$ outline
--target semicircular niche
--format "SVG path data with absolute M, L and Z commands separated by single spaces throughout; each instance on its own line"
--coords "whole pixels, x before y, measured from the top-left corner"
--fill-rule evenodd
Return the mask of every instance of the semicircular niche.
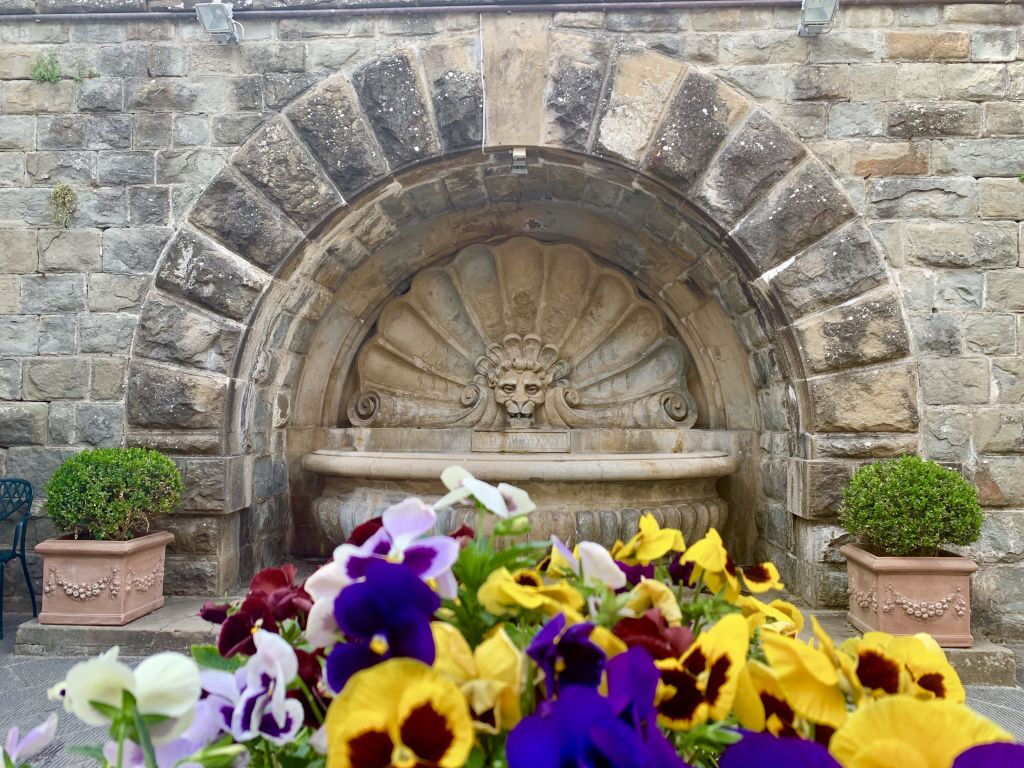
M 459 427 L 477 430 L 519 430 L 557 428 L 665 428 L 693 426 L 698 411 L 686 385 L 687 355 L 682 343 L 670 333 L 658 307 L 640 296 L 627 276 L 596 261 L 589 253 L 571 244 L 545 244 L 522 236 L 497 245 L 479 244 L 462 249 L 447 265 L 420 271 L 407 293 L 391 301 L 380 314 L 375 334 L 362 347 L 356 364 L 356 392 L 348 401 L 347 414 L 353 425 L 369 427 Z

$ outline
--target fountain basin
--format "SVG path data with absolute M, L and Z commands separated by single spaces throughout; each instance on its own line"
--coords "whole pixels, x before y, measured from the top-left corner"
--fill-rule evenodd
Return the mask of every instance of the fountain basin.
M 324 478 L 324 490 L 313 506 L 322 532 L 333 543 L 343 542 L 357 525 L 407 496 L 417 496 L 431 503 L 445 492 L 438 479 L 443 469 L 456 463 L 484 481 L 511 483 L 529 492 L 539 509 L 531 515 L 534 539 L 554 534 L 570 543 L 580 540 L 597 541 L 608 546 L 635 533 L 639 516 L 651 512 L 661 524 L 681 529 L 688 541 L 700 537 L 711 527 L 721 528 L 727 520 L 727 507 L 715 488 L 717 480 L 738 470 L 738 458 L 719 451 L 691 451 L 680 453 L 565 453 L 396 452 L 323 449 L 304 455 L 301 467 Z M 438 526 L 441 531 L 454 530 L 470 514 L 465 507 L 440 511 Z

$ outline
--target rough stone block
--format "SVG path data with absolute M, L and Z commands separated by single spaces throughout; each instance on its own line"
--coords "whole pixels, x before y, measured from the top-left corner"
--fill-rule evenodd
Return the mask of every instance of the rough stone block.
M 130 115 L 112 114 L 110 115 L 97 115 L 84 118 L 85 122 L 85 148 L 92 150 L 121 149 L 130 149 L 132 138 L 131 132 L 132 122 Z
M 859 136 L 879 136 L 885 134 L 886 116 L 885 104 L 850 102 L 832 104 L 828 111 L 828 124 L 827 135 L 832 138 L 843 138 Z
M 486 89 L 486 144 L 493 146 L 531 146 L 538 142 L 542 129 L 544 96 L 548 82 L 547 73 L 549 32 L 547 19 L 539 15 L 514 14 L 510 16 L 486 14 L 480 17 L 480 38 L 482 49 L 490 53 L 483 58 L 482 66 Z M 516 98 L 507 98 L 510 93 L 516 93 Z
M 116 353 L 128 354 L 137 319 L 134 315 L 112 313 L 90 313 L 80 316 L 80 351 L 85 352 Z
M 59 114 L 74 111 L 76 91 L 76 84 L 69 81 L 62 81 L 55 83 L 36 83 L 29 80 L 23 81 L 8 81 L 2 84 L 0 101 L 6 114 Z
M 13 229 L 0 229 L 0 247 L 4 254 L 3 271 L 8 274 L 25 274 L 37 271 L 38 262 L 37 249 L 37 238 L 35 230 Z
M 464 148 L 481 146 L 483 138 L 483 102 L 478 43 L 470 38 L 459 41 L 447 41 L 441 44 L 428 46 L 420 50 L 420 59 L 429 90 L 439 137 L 442 147 L 449 152 Z M 591 109 L 596 108 L 596 99 Z
M 128 375 L 127 411 L 129 423 L 136 426 L 177 430 L 219 429 L 222 425 L 227 387 L 227 379 L 137 362 L 133 362 Z
M 89 275 L 89 287 L 88 298 L 90 310 L 101 312 L 115 312 L 134 309 L 140 306 L 149 284 L 149 278 L 144 276 L 98 273 Z
M 849 66 L 849 98 L 855 101 L 891 101 L 897 99 L 897 77 L 898 69 L 896 64 L 854 64 Z
M 928 173 L 928 147 L 926 142 L 911 142 L 907 143 L 856 143 L 851 148 L 851 169 L 854 175 L 864 177 L 921 175 Z
M 812 461 L 802 460 L 794 460 L 789 463 L 788 484 L 788 507 L 801 517 L 810 519 L 834 517 L 838 512 L 842 499 L 842 490 L 848 483 L 853 473 L 853 465 L 846 462 L 823 460 Z
M 761 110 L 756 110 L 714 159 L 695 195 L 697 199 L 723 227 L 731 225 L 762 195 L 793 167 L 805 154 L 804 150 Z
M 896 296 L 891 293 L 873 298 L 858 300 L 813 316 L 795 325 L 809 370 L 814 373 L 868 365 L 907 356 L 910 352 L 907 332 Z
M 1024 453 L 1024 410 L 1017 408 L 1008 408 L 1004 406 L 999 408 L 984 408 L 976 410 L 974 421 L 974 434 L 977 453 Z
M 102 258 L 103 268 L 106 272 L 148 275 L 152 273 L 162 250 L 171 233 L 171 229 L 161 228 L 138 227 L 127 229 L 117 228 L 105 230 L 102 239 L 103 251 Z
M 989 29 L 972 32 L 971 49 L 971 61 L 986 62 L 999 62 L 1012 61 L 1017 57 L 1018 49 L 1017 30 L 993 30 Z
M 985 127 L 984 134 L 998 136 L 1015 136 L 1019 134 L 1024 121 L 1024 104 L 1017 102 L 997 101 L 984 104 Z
M 210 136 L 207 117 L 199 115 L 177 115 L 174 120 L 172 132 L 172 138 L 175 146 L 195 146 L 208 144 Z
M 1008 403 L 1015 404 L 1024 403 L 1024 359 L 1013 357 L 992 359 L 992 372 L 995 390 L 995 402 L 1000 403 Z
M 92 359 L 92 376 L 90 386 L 90 398 L 94 400 L 120 400 L 124 393 L 124 381 L 127 364 L 127 357 L 115 356 L 97 356 Z
M 691 71 L 687 75 L 665 116 L 658 134 L 653 143 L 650 158 L 650 167 L 657 173 L 682 186 L 690 186 L 706 168 L 731 127 L 746 110 L 746 103 L 735 91 L 697 72 Z
M 1006 354 L 1012 354 L 1017 348 L 1014 316 L 1010 314 L 977 314 L 968 316 L 965 326 L 965 335 L 967 350 L 987 355 Z
M 38 333 L 36 317 L 24 315 L 0 315 L 0 347 L 5 354 L 26 355 L 33 355 L 37 353 L 38 347 Z
M 428 117 L 425 97 L 420 91 L 418 78 L 408 57 L 404 55 L 382 57 L 352 73 L 352 83 L 363 112 L 384 154 L 393 170 L 439 153 L 439 145 Z
M 264 121 L 262 114 L 244 113 L 237 113 L 216 115 L 211 118 L 211 135 L 213 144 L 232 146 L 241 145 Z
M 136 354 L 151 359 L 179 363 L 192 367 L 223 373 L 229 372 L 233 362 L 240 334 L 239 327 L 195 311 L 181 304 L 159 297 L 153 297 L 147 302 L 139 321 L 139 332 L 135 347 Z
M 933 172 L 945 174 L 959 174 L 971 176 L 999 176 L 1011 173 L 1007 168 L 1007 157 L 1016 157 L 1024 151 L 1024 139 L 975 139 L 968 140 L 932 142 L 932 166 Z
M 962 333 L 962 318 L 953 315 L 936 313 L 931 313 L 923 315 L 913 315 L 909 317 L 910 324 L 919 355 L 958 356 L 963 353 L 961 337 Z
M 981 217 L 988 219 L 1007 219 L 1020 220 L 1024 219 L 1024 185 L 1014 178 L 987 178 L 979 180 L 978 185 Z
M 884 57 L 891 60 L 932 61 L 948 61 L 967 60 L 970 50 L 970 34 L 965 32 L 941 31 L 908 31 L 901 30 L 886 32 Z
M 53 444 L 66 445 L 75 442 L 74 425 L 74 404 L 70 402 L 52 402 L 49 407 L 48 430 L 48 442 Z
M 842 100 L 850 98 L 850 67 L 844 64 L 814 64 L 797 66 L 791 71 L 789 80 L 790 98 L 797 100 Z
M 305 149 L 291 134 L 281 121 L 267 126 L 252 138 L 234 160 L 236 167 L 304 230 L 312 227 L 326 215 L 342 204 L 342 200 Z M 343 137 L 352 137 L 351 122 L 344 122 L 345 113 L 332 103 L 310 99 L 295 105 L 288 114 L 307 143 L 320 157 L 321 162 L 343 190 L 339 177 L 344 178 L 353 171 L 351 152 L 358 152 L 353 144 Z M 332 152 L 342 147 L 342 155 L 323 154 L 326 147 Z M 373 159 L 361 154 L 362 169 Z M 320 93 L 327 99 L 334 92 L 325 90 Z M 350 179 L 360 185 L 369 181 L 369 177 L 362 180 Z
M 1018 237 L 1016 224 L 973 224 L 927 221 L 908 221 L 904 226 L 904 253 L 909 260 L 932 266 L 968 268 L 1011 266 L 1016 266 L 1018 259 Z
M 183 296 L 228 317 L 240 320 L 247 315 L 269 280 L 269 276 L 234 254 L 219 248 L 206 238 L 191 230 L 181 229 L 170 244 L 167 255 L 157 276 L 157 283 L 160 287 Z
M 961 103 L 898 103 L 889 105 L 887 113 L 888 131 L 889 136 L 908 139 L 919 138 L 933 138 L 949 136 L 976 136 L 981 132 L 983 112 L 980 105 L 968 102 Z
M 101 262 L 100 247 L 100 231 L 95 229 L 61 229 L 59 230 L 41 230 L 38 235 L 39 269 L 45 272 L 81 272 L 99 270 Z
M 0 445 L 8 446 L 15 445 L 37 445 L 46 443 L 47 430 L 48 407 L 46 403 L 19 403 L 15 404 L 0 404 Z
M 125 417 L 124 406 L 120 403 L 86 403 L 77 405 L 75 411 L 75 432 L 77 441 L 91 445 L 107 447 L 120 445 L 123 439 L 125 427 Z
M 78 93 L 77 104 L 79 112 L 119 112 L 123 106 L 123 89 L 121 80 L 110 78 L 90 79 L 82 80 Z
M 981 101 L 1006 98 L 1008 85 L 1006 68 L 999 64 L 965 64 L 944 66 L 942 70 L 942 96 L 948 100 Z
M 30 151 L 35 149 L 35 129 L 36 119 L 31 116 L 16 116 L 0 115 L 0 150 L 26 150 Z
M 943 6 L 943 19 L 947 22 L 957 24 L 989 24 L 1020 25 L 1022 20 L 1022 10 L 1019 6 L 957 4 Z
M 40 355 L 64 355 L 75 354 L 77 350 L 77 315 L 44 315 L 39 318 L 39 347 L 38 351 Z
M 801 38 L 780 30 L 771 30 L 748 33 L 736 33 L 721 37 L 719 43 L 719 55 L 721 63 L 730 65 L 739 64 L 800 63 L 807 61 L 809 48 L 806 38 Z M 811 61 L 833 61 L 828 57 Z
M 28 480 L 32 485 L 37 498 L 45 496 L 45 486 L 53 472 L 68 458 L 77 453 L 77 449 L 47 447 L 25 446 L 15 446 L 8 450 L 6 472 L 10 475 Z
M 979 458 L 974 479 L 978 492 L 980 503 L 984 506 L 1003 507 L 1024 505 L 1024 456 L 995 456 Z
M 28 399 L 45 401 L 64 399 L 81 399 L 87 396 L 89 384 L 89 364 L 86 358 L 70 357 L 66 358 L 42 358 L 27 360 L 23 362 L 23 395 Z
M 838 304 L 884 283 L 887 279 L 883 257 L 875 241 L 865 227 L 859 222 L 842 229 L 801 254 L 772 278 L 772 284 L 790 317 L 797 317 Z
M 564 146 L 580 150 L 587 148 L 590 133 L 602 95 L 602 89 L 609 62 L 609 47 L 606 41 L 596 40 L 578 35 L 554 34 L 550 43 L 549 85 L 545 97 L 545 116 L 541 140 L 542 145 Z
M 846 220 L 854 217 L 854 211 L 842 190 L 837 186 L 821 163 L 810 161 L 778 186 L 739 222 L 731 232 L 735 239 L 743 246 L 761 271 L 769 270 L 810 245 Z
M 171 114 L 152 114 L 140 113 L 132 116 L 134 141 L 137 148 L 160 149 L 170 146 L 172 118 Z
M 133 186 L 128 189 L 128 210 L 129 222 L 132 226 L 149 225 L 163 226 L 167 224 L 170 212 L 170 191 L 168 187 L 154 186 Z
M 932 308 L 949 310 L 964 309 L 980 309 L 983 301 L 984 275 L 978 272 L 954 271 L 936 273 L 934 284 L 935 292 Z
M 147 48 L 147 72 L 150 77 L 178 77 L 186 75 L 188 70 L 188 49 L 180 45 L 167 44 L 169 45 L 152 45 Z
M 80 274 L 55 274 L 53 275 L 31 275 L 23 277 L 21 302 L 22 310 L 27 313 L 72 312 L 85 310 L 85 276 Z
M 5 400 L 17 400 L 21 399 L 21 362 L 17 359 L 0 359 L 0 399 Z
M 932 177 L 872 179 L 868 181 L 867 193 L 868 211 L 874 217 L 884 219 L 907 218 L 958 218 L 974 216 L 977 210 L 977 183 L 973 178 L 953 177 Z
M 985 308 L 989 309 L 1020 312 L 1024 311 L 1024 271 L 1019 270 L 1011 271 L 994 271 L 986 273 L 985 278 L 986 287 L 985 294 Z
M 85 147 L 87 141 L 88 121 L 77 115 L 61 115 L 52 117 L 39 117 L 36 121 L 37 144 L 39 149 L 77 149 Z M 22 118 L 28 120 L 33 118 Z
M 814 431 L 829 432 L 916 432 L 919 419 L 917 405 L 917 377 L 911 365 L 905 364 L 866 371 L 849 371 L 810 379 L 809 386 L 813 407 L 812 425 Z
M 247 72 L 302 72 L 305 68 L 305 49 L 303 43 L 287 43 L 268 42 L 264 43 L 252 43 L 241 48 L 243 70 Z
M 599 121 L 595 143 L 596 149 L 602 153 L 635 162 L 641 158 L 656 128 L 665 104 L 670 96 L 675 80 L 684 68 L 679 62 L 652 51 L 631 51 L 623 51 L 617 58 L 610 82 L 610 91 Z M 672 119 L 663 122 L 663 130 L 671 131 Z M 676 106 L 675 100 L 669 110 L 673 112 Z M 693 87 L 700 84 L 695 81 Z
M 191 221 L 230 249 L 273 275 L 284 258 L 301 239 L 302 235 L 281 212 L 269 205 L 231 172 L 224 169 L 208 186 L 192 210 Z
M 989 364 L 985 358 L 925 358 L 920 359 L 919 366 L 924 403 L 931 405 L 984 404 L 989 403 Z
M 25 171 L 31 184 L 53 185 L 59 182 L 73 183 L 80 182 L 91 183 L 95 176 L 95 158 L 93 153 L 60 151 L 30 153 L 26 156 Z
M 185 184 L 201 186 L 208 183 L 224 165 L 227 155 L 226 151 L 222 149 L 200 148 L 186 148 L 160 151 L 156 154 L 156 183 L 161 184 Z
M 266 107 L 273 109 L 283 109 L 322 78 L 316 74 L 298 73 L 271 73 L 263 76 L 264 99 Z M 261 118 L 260 123 L 264 122 Z
M 946 409 L 926 408 L 923 415 L 922 444 L 924 456 L 935 461 L 950 461 L 959 462 L 969 459 L 972 429 L 971 415 L 966 408 L 950 408 Z

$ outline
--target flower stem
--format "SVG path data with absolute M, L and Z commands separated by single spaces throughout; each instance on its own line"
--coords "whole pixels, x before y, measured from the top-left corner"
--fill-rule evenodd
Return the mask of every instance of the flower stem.
M 318 724 L 322 725 L 324 722 L 324 717 L 320 707 L 307 684 L 300 676 L 297 680 L 300 688 L 303 692 L 306 698 L 309 703 Z

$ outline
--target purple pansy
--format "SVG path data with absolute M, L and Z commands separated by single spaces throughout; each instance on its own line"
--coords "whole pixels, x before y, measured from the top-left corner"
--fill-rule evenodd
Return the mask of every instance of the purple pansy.
M 154 752 L 157 768 L 202 768 L 201 764 L 187 759 L 217 739 L 221 735 L 219 704 L 214 698 L 206 698 L 197 702 L 194 719 L 188 729 L 178 738 L 168 743 L 155 745 Z M 122 759 L 122 768 L 146 768 L 145 754 L 141 746 L 130 740 L 126 740 L 123 748 Z M 104 745 L 103 753 L 110 765 L 117 765 L 118 743 L 111 741 Z
M 536 635 L 526 650 L 527 654 L 545 674 L 547 695 L 552 698 L 564 687 L 571 685 L 597 687 L 600 683 L 606 660 L 605 652 L 589 638 L 595 626 L 590 623 L 579 623 L 567 628 L 565 614 L 558 614 L 549 620 Z
M 655 571 L 653 562 L 646 565 L 630 565 L 619 561 L 615 561 L 619 569 L 625 574 L 628 585 L 635 586 L 639 584 L 644 578 L 653 579 L 655 575 Z
M 58 719 L 56 714 L 50 714 L 44 722 L 31 729 L 22 736 L 17 726 L 12 727 L 8 732 L 4 747 L 4 752 L 13 764 L 17 764 L 26 758 L 40 751 L 50 744 L 55 737 Z
M 742 740 L 724 750 L 719 762 L 719 768 L 841 768 L 840 764 L 830 755 L 826 747 L 816 742 L 793 738 L 778 738 L 767 732 L 744 732 Z
M 962 753 L 954 760 L 952 768 L 1019 768 L 1024 765 L 1024 744 L 1005 743 L 1001 742 L 980 745 L 972 747 Z
M 409 657 L 432 665 L 436 651 L 429 623 L 440 605 L 440 597 L 407 567 L 378 559 L 373 559 L 366 564 L 363 581 L 351 585 L 342 590 L 334 602 L 334 619 L 347 641 L 334 646 L 326 660 L 326 678 L 332 690 L 339 692 L 352 674 L 392 657 Z

